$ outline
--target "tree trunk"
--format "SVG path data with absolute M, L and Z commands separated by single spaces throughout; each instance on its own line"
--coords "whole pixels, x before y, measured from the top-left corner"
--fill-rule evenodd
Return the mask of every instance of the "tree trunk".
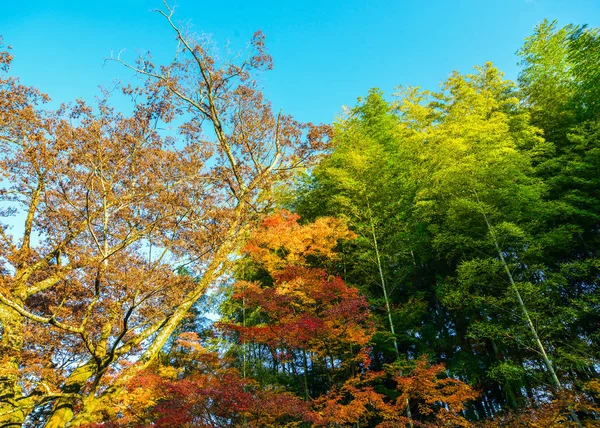
M 64 428 L 72 419 L 74 415 L 74 411 L 75 399 L 68 397 L 60 398 L 54 404 L 51 415 L 46 423 L 45 428 Z M 91 363 L 87 363 L 74 370 L 69 377 L 62 389 L 64 393 L 79 393 L 88 380 L 93 376 L 96 370 L 95 364 Z M 81 412 L 89 412 L 90 409 L 84 408 Z
M 304 374 L 303 372 L 304 384 L 305 400 L 308 401 L 309 397 L 310 399 L 308 384 L 308 368 L 306 352 L 304 349 L 302 352 L 303 368 Z
M 520 308 L 536 345 L 556 390 L 562 390 L 563 386 L 557 376 L 552 363 L 547 354 L 544 346 L 540 339 L 534 324 L 533 323 L 516 284 L 505 259 L 493 229 L 484 211 L 482 211 L 488 230 L 492 238 L 499 257 L 502 263 Z M 570 415 L 573 421 L 580 427 L 583 427 L 578 417 L 574 411 L 570 409 Z
M 379 251 L 378 243 L 375 231 L 375 227 L 370 206 L 368 203 L 370 224 L 378 269 L 386 307 L 390 329 L 392 336 L 397 360 L 400 356 L 399 349 L 395 331 L 386 283 L 383 271 L 383 268 Z M 409 428 L 413 427 L 409 398 L 406 398 L 406 414 L 409 421 Z
M 18 374 L 23 343 L 23 336 L 24 322 L 23 317 L 11 308 L 0 303 L 0 329 L 1 334 L 0 345 L 0 428 L 11 427 L 20 427 L 23 423 L 27 413 L 24 409 L 20 408 L 18 402 L 22 395 L 21 389 L 18 383 Z

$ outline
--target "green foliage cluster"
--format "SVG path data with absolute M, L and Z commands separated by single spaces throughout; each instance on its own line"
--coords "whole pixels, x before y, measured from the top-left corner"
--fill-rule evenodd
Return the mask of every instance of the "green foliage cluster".
M 291 205 L 307 222 L 322 216 L 343 216 L 359 238 L 342 248 L 337 270 L 346 282 L 357 285 L 368 298 L 378 323 L 373 345 L 373 364 L 379 368 L 403 355 L 411 360 L 425 354 L 481 392 L 468 411 L 472 420 L 491 418 L 500 412 L 540 404 L 561 390 L 584 391 L 584 384 L 597 378 L 600 359 L 600 258 L 600 30 L 543 21 L 519 51 L 521 70 L 517 84 L 507 80 L 490 62 L 474 69 L 472 74 L 453 73 L 436 92 L 401 87 L 391 102 L 376 88 L 335 123 L 334 149 L 298 186 Z M 587 415 L 571 412 L 572 423 Z

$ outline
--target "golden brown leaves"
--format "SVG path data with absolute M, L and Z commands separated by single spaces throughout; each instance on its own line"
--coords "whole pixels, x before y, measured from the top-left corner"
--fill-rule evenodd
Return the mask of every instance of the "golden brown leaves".
M 340 240 L 352 239 L 355 235 L 350 231 L 342 220 L 326 217 L 319 218 L 313 223 L 305 225 L 298 224 L 299 215 L 283 211 L 276 215 L 270 216 L 263 221 L 262 226 L 252 237 L 246 246 L 244 251 L 251 256 L 254 261 L 260 264 L 272 274 L 286 266 L 308 266 L 312 257 L 312 263 L 317 259 L 336 259 L 337 255 L 335 250 Z
M 3 50 L 5 47 L 2 36 L 0 36 L 0 70 L 4 71 L 8 71 L 9 68 L 12 61 L 13 57 L 7 50 Z M 10 50 L 12 46 L 8 45 L 6 49 Z

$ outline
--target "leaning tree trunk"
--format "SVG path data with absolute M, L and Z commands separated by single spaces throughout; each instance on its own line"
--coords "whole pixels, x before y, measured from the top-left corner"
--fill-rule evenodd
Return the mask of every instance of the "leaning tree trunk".
M 51 414 L 44 428 L 61 428 L 66 426 L 73 419 L 74 413 L 74 408 L 75 400 L 69 396 L 64 398 L 59 398 L 55 403 Z M 90 378 L 95 374 L 96 368 L 95 364 L 89 363 L 75 369 L 71 375 L 69 376 L 62 389 L 64 393 L 78 394 Z
M 501 249 L 499 243 L 492 227 L 484 211 L 482 209 L 482 213 L 486 223 L 489 232 L 492 238 L 498 255 L 502 263 L 514 293 L 517 299 L 518 305 L 522 313 L 528 328 L 531 334 L 535 344 L 543 360 L 545 366 L 550 376 L 556 390 L 559 391 L 563 389 L 563 387 L 555 371 L 552 363 L 539 336 L 530 316 L 527 308 L 523 300 Z M 575 423 L 580 427 L 583 427 L 576 413 L 571 409 L 569 409 L 570 416 Z

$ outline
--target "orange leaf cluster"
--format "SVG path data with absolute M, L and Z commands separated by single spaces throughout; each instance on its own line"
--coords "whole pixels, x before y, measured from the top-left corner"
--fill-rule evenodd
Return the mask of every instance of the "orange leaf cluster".
M 250 310 L 258 309 L 262 315 L 263 322 L 257 325 L 243 326 L 236 323 L 221 322 L 221 327 L 226 331 L 238 333 L 240 340 L 265 344 L 275 349 L 301 349 L 322 357 L 327 355 L 344 356 L 350 348 L 361 349 L 369 343 L 373 331 L 368 305 L 365 298 L 356 289 L 345 284 L 341 278 L 329 275 L 325 269 L 311 265 L 329 262 L 336 257 L 335 249 L 339 241 L 353 236 L 341 221 L 324 217 L 309 225 L 298 225 L 298 216 L 284 211 L 273 215 L 265 219 L 260 229 L 254 234 L 245 248 L 245 253 L 253 262 L 266 271 L 272 284 L 259 281 L 238 281 L 234 286 L 235 292 L 232 298 Z

